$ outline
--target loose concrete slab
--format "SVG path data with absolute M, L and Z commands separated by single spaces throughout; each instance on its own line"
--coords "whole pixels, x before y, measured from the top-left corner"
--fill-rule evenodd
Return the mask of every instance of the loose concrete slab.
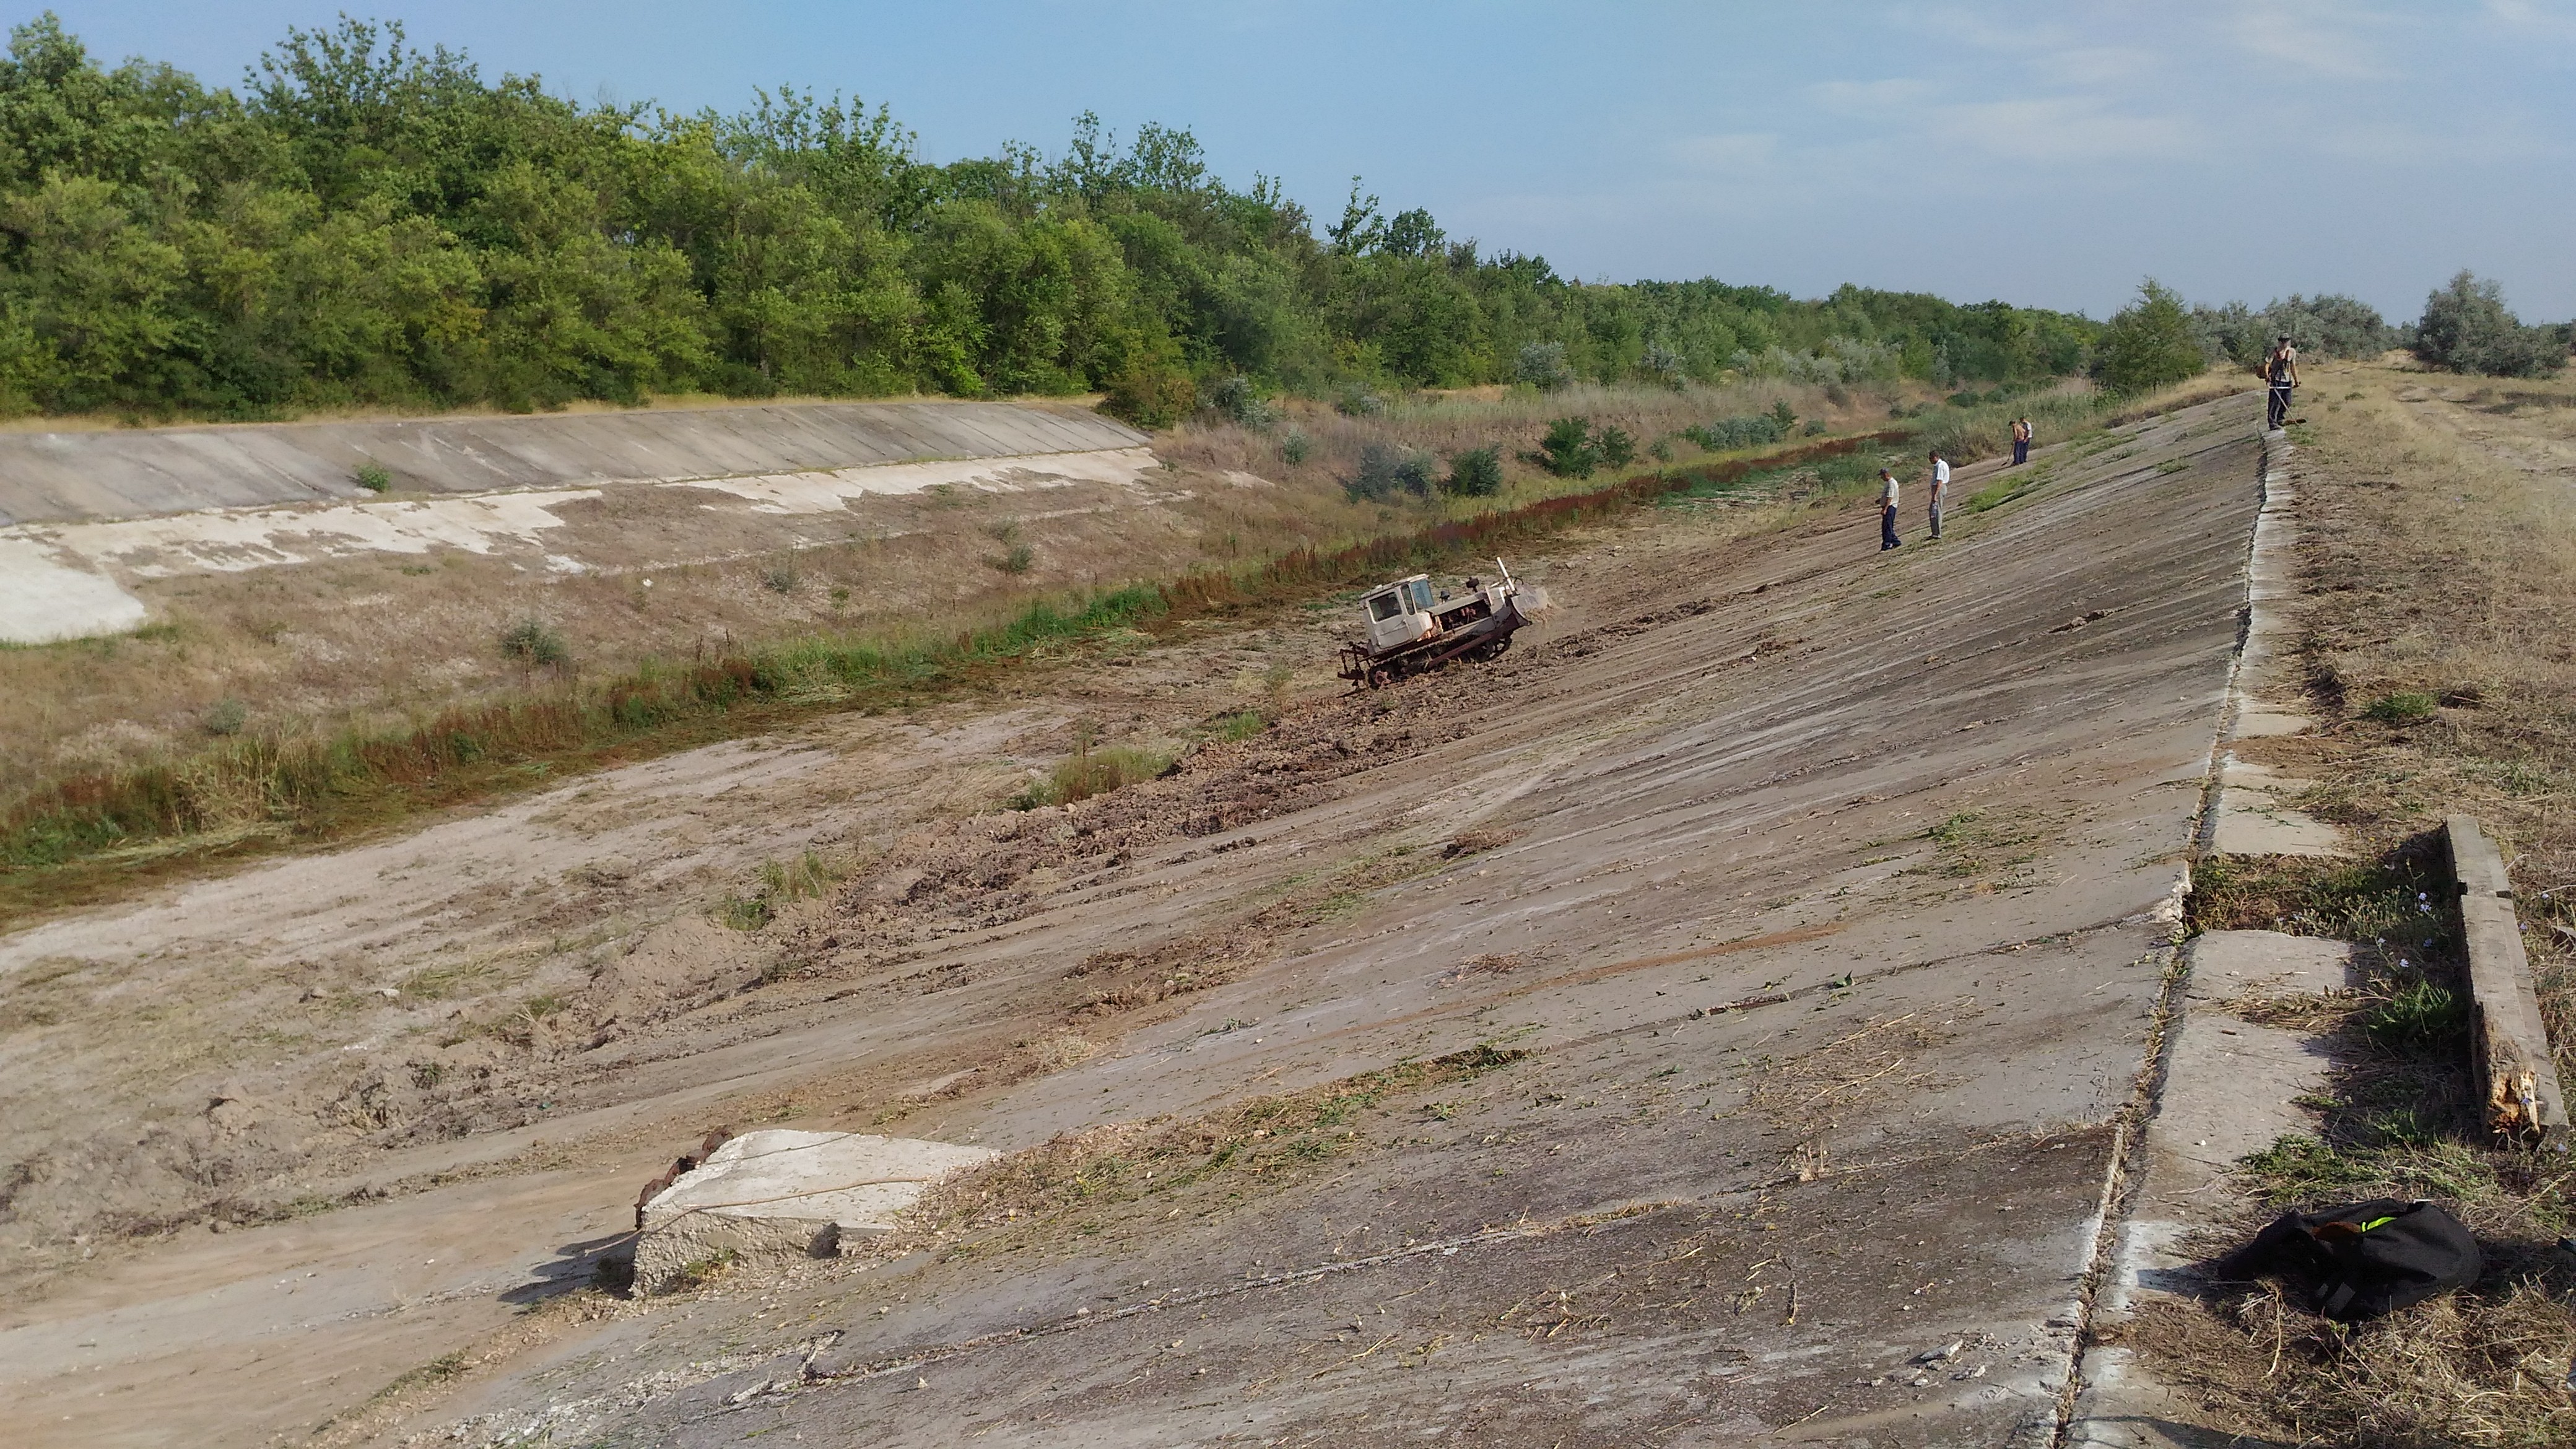
M 682 1279 L 688 1265 L 727 1255 L 832 1257 L 845 1239 L 890 1231 L 897 1215 L 940 1178 L 998 1155 L 990 1148 L 873 1135 L 772 1129 L 736 1136 L 645 1204 L 635 1252 L 635 1281 L 639 1292 L 657 1292 Z

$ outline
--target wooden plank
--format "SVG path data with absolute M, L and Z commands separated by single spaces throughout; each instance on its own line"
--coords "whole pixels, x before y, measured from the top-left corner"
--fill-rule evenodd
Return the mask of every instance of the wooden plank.
M 2551 1150 L 2567 1151 L 2571 1140 L 2570 1126 L 2511 895 L 2510 879 L 2499 850 L 2473 817 L 2450 816 L 2447 826 L 2469 961 L 2474 1063 L 2487 1092 L 2487 1125 L 2501 1135 L 2534 1137 Z
M 2447 825 L 2455 874 L 2465 894 L 2477 896 L 2511 898 L 2513 893 L 2509 876 L 2499 850 L 2474 817 L 2455 815 L 2448 818 Z

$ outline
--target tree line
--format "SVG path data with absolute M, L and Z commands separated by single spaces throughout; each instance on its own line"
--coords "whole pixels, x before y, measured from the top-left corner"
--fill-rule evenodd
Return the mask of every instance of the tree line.
M 2189 306 L 2172 289 L 2150 277 L 2142 283 L 2137 298 L 2107 323 L 2095 344 L 2092 372 L 2113 391 L 2138 392 L 2182 381 L 2215 366 L 2259 371 L 2279 339 L 2287 338 L 2305 357 L 2371 358 L 2401 348 L 2426 365 L 2447 372 L 2530 378 L 2555 373 L 2567 363 L 2575 329 L 2569 324 L 2526 326 L 2506 306 L 2500 284 L 2464 270 L 2428 295 L 2423 313 L 2415 323 L 2392 327 L 2376 310 L 2347 296 L 2291 297 L 2256 311 L 2241 303 Z
M 1542 259 L 1450 236 L 1425 209 L 1387 210 L 1355 182 L 1338 218 L 1320 226 L 1270 178 L 1229 186 L 1188 131 L 1145 125 L 1123 147 L 1085 115 L 1060 155 L 1012 144 L 995 156 L 932 165 L 887 111 L 784 88 L 733 114 L 575 103 L 517 75 L 488 82 L 464 54 L 410 46 L 399 24 L 353 20 L 289 33 L 230 89 L 144 59 L 105 68 L 50 13 L 14 28 L 0 71 L 0 411 L 257 418 L 339 406 L 536 408 L 681 391 L 730 395 L 1061 394 L 1102 390 L 1125 416 L 1161 423 L 1207 398 L 1522 382 L 1714 381 L 1729 373 L 1822 382 L 2004 383 L 2089 372 L 2126 389 L 2180 355 L 2133 367 L 2137 307 L 2106 327 L 2077 314 L 1846 286 L 1819 300 L 1712 279 L 1608 285 L 1563 278 Z M 2292 308 L 2331 350 L 2388 334 L 2376 312 L 2346 298 L 2290 299 L 2264 312 L 2198 308 L 2182 324 L 2204 358 L 2234 357 Z M 2472 285 L 2460 303 L 2476 353 L 2502 304 Z
M 104 67 L 50 14 L 16 27 L 0 75 L 0 409 L 256 418 L 337 405 L 533 408 L 678 390 L 738 395 L 1053 394 L 1108 389 L 1132 408 L 1169 411 L 1229 377 L 1320 396 L 1345 388 L 1714 378 L 1729 370 L 1833 381 L 2030 379 L 2081 370 L 2099 325 L 2074 314 L 1847 287 L 1819 301 L 1711 280 L 1604 285 L 1563 278 L 1541 259 L 1450 236 L 1421 208 L 1388 212 L 1355 183 L 1340 216 L 1321 227 L 1271 179 L 1225 184 L 1188 131 L 1147 125 L 1122 147 L 1086 115 L 1060 155 L 1012 145 L 995 156 L 931 165 L 887 112 L 787 88 L 729 115 L 575 103 L 517 75 L 488 82 L 462 53 L 410 46 L 398 24 L 355 21 L 289 33 L 232 89 L 147 60 Z

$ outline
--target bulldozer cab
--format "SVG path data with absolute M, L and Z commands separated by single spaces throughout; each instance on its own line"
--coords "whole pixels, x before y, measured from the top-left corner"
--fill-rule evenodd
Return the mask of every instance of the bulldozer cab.
M 1432 615 L 1436 599 L 1428 574 L 1403 579 L 1376 589 L 1363 597 L 1371 647 L 1382 650 L 1410 643 L 1430 635 L 1436 628 Z

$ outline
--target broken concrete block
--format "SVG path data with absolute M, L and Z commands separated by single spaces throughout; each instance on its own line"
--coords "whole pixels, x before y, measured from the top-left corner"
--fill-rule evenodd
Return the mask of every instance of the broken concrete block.
M 685 1277 L 689 1266 L 724 1257 L 835 1256 L 845 1239 L 889 1231 L 897 1215 L 938 1179 L 998 1155 L 988 1148 L 862 1134 L 761 1130 L 732 1138 L 644 1204 L 635 1254 L 634 1279 L 638 1293 L 664 1292 Z

